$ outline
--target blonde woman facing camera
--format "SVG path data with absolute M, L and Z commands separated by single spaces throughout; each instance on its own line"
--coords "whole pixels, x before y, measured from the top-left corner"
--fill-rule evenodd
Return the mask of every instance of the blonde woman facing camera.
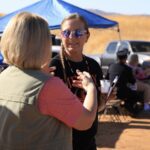
M 94 60 L 84 55 L 83 52 L 84 46 L 88 40 L 88 39 L 90 35 L 87 23 L 85 19 L 81 16 L 77 14 L 71 14 L 71 15 L 67 17 L 62 21 L 61 28 L 61 34 L 62 46 L 61 53 L 52 59 L 51 66 L 55 66 L 56 67 L 55 74 L 57 76 L 64 80 L 64 81 L 74 94 L 76 94 L 79 98 L 82 103 L 84 103 L 85 97 L 87 94 L 85 90 L 79 87 L 74 87 L 74 79 L 76 79 L 77 75 L 76 70 L 78 69 L 82 71 L 86 71 L 90 73 L 94 81 L 97 88 L 98 97 L 100 97 L 100 91 L 98 90 L 100 86 L 100 81 L 102 78 L 102 71 L 98 63 Z M 78 129 L 73 129 L 73 149 L 76 150 L 96 150 L 96 146 L 95 137 L 97 131 L 98 119 L 96 116 L 90 129 L 84 131 L 76 130 Z
M 74 82 L 74 86 L 82 87 L 87 93 L 83 105 L 78 99 L 66 86 L 59 78 L 51 76 L 41 71 L 42 66 L 45 66 L 51 57 L 50 47 L 51 48 L 50 34 L 48 29 L 48 25 L 46 21 L 40 17 L 36 15 L 24 12 L 17 15 L 9 22 L 3 34 L 1 41 L 1 48 L 4 60 L 10 66 L 0 74 L 0 147 L 1 150 L 72 150 L 72 135 L 71 128 L 75 128 L 79 130 L 83 130 L 87 129 L 91 126 L 96 115 L 97 102 L 96 89 L 90 75 L 86 72 L 77 71 L 77 78 Z

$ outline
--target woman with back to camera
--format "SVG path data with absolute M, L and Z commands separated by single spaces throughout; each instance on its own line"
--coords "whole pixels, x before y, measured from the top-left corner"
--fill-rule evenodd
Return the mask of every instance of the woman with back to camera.
M 8 24 L 3 34 L 1 41 L 1 49 L 4 60 L 10 66 L 0 74 L 0 146 L 0 150 L 72 150 L 72 128 L 83 130 L 87 129 L 91 126 L 96 115 L 97 101 L 97 95 L 95 86 L 89 73 L 77 71 L 77 78 L 74 82 L 73 86 L 82 87 L 87 93 L 83 105 L 78 99 L 66 86 L 59 78 L 51 76 L 41 71 L 43 66 L 48 63 L 51 56 L 51 46 L 50 35 L 47 22 L 39 16 L 25 12 L 15 15 Z
M 83 48 L 86 42 L 87 42 L 90 35 L 87 23 L 83 17 L 77 14 L 71 14 L 71 15 L 67 17 L 62 21 L 61 26 L 61 32 L 62 48 L 60 54 L 53 58 L 51 63 L 50 66 L 55 66 L 56 70 L 54 71 L 55 75 L 59 77 L 64 80 L 64 81 L 68 86 L 71 90 L 74 93 L 79 97 L 81 102 L 84 102 L 84 97 L 85 99 L 86 94 L 85 90 L 81 89 L 82 88 L 73 87 L 74 82 L 73 79 L 75 79 L 77 75 L 76 73 L 76 69 L 78 69 L 82 71 L 86 71 L 90 73 L 93 79 L 98 91 L 98 97 L 100 97 L 100 93 L 98 89 L 100 86 L 100 79 L 102 79 L 102 71 L 99 65 L 96 61 L 91 58 L 88 57 L 83 54 Z M 96 116 L 95 119 L 91 128 L 85 131 L 81 131 L 74 129 L 73 130 L 73 149 L 76 150 L 96 150 L 96 146 L 95 137 L 97 131 L 98 119 Z

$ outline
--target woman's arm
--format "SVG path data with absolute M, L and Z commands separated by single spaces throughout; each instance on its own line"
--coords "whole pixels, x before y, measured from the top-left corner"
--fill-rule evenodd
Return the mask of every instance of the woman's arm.
M 73 83 L 75 84 L 73 85 L 80 86 L 86 90 L 87 94 L 85 98 L 83 105 L 79 100 L 67 87 L 60 79 L 56 77 L 52 77 L 43 87 L 39 95 L 39 108 L 42 114 L 49 115 L 55 117 L 63 122 L 69 126 L 75 128 L 79 130 L 85 130 L 91 127 L 92 124 L 96 116 L 97 104 L 97 96 L 96 89 L 93 83 L 91 78 L 89 74 L 84 73 L 84 74 L 80 72 L 79 79 Z
M 73 82 L 73 86 L 81 88 L 83 88 L 86 92 L 87 93 L 85 99 L 83 103 L 83 112 L 79 118 L 78 119 L 74 126 L 76 127 L 73 127 L 79 129 L 77 130 L 87 129 L 92 126 L 93 123 L 95 119 L 97 110 L 97 91 L 92 79 L 92 78 L 89 73 L 85 72 L 81 72 L 77 70 L 78 78 L 78 80 L 74 81 Z

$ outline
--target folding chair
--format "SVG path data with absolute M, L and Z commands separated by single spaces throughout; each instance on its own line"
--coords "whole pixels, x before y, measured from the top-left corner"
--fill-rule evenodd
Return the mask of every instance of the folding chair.
M 110 99 L 114 93 L 113 92 L 116 84 L 118 80 L 118 76 L 117 76 L 112 83 L 113 84 L 109 84 L 108 91 L 107 93 L 103 93 L 105 91 L 101 90 L 101 93 L 102 91 L 101 99 L 100 108 L 99 106 L 98 112 L 100 112 L 104 110 L 105 108 L 106 110 L 106 106 L 108 105 L 106 105 Z M 106 82 L 102 84 L 104 85 L 102 86 L 105 86 Z M 109 80 L 108 82 L 110 82 Z
M 103 114 L 104 116 L 108 114 L 110 110 L 110 115 L 109 113 L 111 120 L 111 121 L 116 122 L 116 121 L 118 122 L 122 122 L 120 118 L 120 115 L 123 116 L 124 120 L 126 119 L 125 116 L 125 115 L 121 109 L 121 105 L 123 101 L 119 99 L 116 99 L 116 93 L 114 91 L 115 88 L 119 78 L 120 77 L 116 76 L 113 81 L 111 85 L 110 86 L 109 90 L 107 94 L 106 98 L 105 102 L 106 100 L 105 108 Z

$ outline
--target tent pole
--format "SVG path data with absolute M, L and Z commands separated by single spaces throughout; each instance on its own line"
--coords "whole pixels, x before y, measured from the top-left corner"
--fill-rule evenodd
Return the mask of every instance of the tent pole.
M 122 39 L 121 38 L 121 34 L 119 26 L 119 23 L 117 26 L 117 30 L 119 37 L 120 42 Z

